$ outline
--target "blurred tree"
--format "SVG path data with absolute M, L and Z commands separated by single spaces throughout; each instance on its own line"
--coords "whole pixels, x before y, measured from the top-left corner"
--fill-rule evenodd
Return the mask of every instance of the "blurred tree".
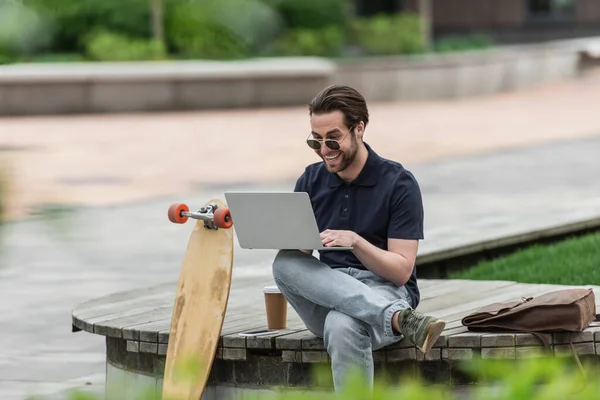
M 164 7 L 163 0 L 150 0 L 151 17 L 152 21 L 151 22 L 153 38 L 160 43 L 164 43 L 164 20 L 163 13 Z
M 432 0 L 419 0 L 419 12 L 421 20 L 421 24 L 423 43 L 425 50 L 427 51 L 431 50 L 432 46 Z

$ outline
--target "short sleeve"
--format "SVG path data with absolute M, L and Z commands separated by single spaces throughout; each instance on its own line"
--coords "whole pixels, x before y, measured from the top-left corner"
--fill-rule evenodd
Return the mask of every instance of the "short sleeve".
M 421 192 L 418 183 L 412 174 L 407 171 L 403 171 L 399 177 L 395 185 L 391 196 L 390 213 L 390 219 L 388 233 L 388 238 L 420 240 L 424 238 L 424 213 Z
M 307 171 L 305 170 L 302 175 L 298 178 L 295 185 L 294 192 L 308 192 L 307 177 Z

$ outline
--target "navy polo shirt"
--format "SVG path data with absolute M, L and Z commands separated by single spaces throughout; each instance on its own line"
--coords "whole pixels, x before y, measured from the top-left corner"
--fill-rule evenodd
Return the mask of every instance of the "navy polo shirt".
M 387 238 L 423 240 L 423 226 L 424 214 L 420 189 L 414 176 L 399 163 L 380 157 L 365 143 L 368 153 L 366 164 L 355 180 L 351 182 L 345 182 L 337 174 L 328 172 L 322 161 L 309 165 L 297 181 L 294 191 L 308 193 L 310 198 L 320 233 L 326 229 L 337 230 L 350 230 L 356 233 L 377 247 L 387 250 Z M 350 267 L 366 269 L 351 251 L 322 251 L 319 259 L 333 268 Z M 420 296 L 417 284 L 416 271 L 413 267 L 413 272 L 406 286 L 413 300 L 414 308 L 419 304 Z

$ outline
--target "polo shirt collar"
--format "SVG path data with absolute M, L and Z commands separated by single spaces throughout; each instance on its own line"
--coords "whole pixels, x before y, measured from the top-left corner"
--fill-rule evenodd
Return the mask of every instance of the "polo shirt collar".
M 364 144 L 368 151 L 368 158 L 363 168 L 355 180 L 349 183 L 360 186 L 374 186 L 377 182 L 379 174 L 379 170 L 381 159 L 366 142 Z M 345 182 L 335 173 L 329 173 L 328 180 L 329 186 L 333 188 L 341 186 Z

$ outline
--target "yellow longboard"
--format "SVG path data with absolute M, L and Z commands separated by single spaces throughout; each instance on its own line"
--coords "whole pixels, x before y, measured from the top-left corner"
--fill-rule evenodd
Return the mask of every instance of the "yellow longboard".
M 169 207 L 168 216 L 171 222 L 184 224 L 189 218 L 197 219 L 184 256 L 175 299 L 166 358 L 162 396 L 163 400 L 180 399 L 200 399 L 204 391 L 218 345 L 230 291 L 233 259 L 233 233 L 231 216 L 228 208 L 219 200 L 211 200 L 198 211 L 190 212 L 186 204 L 174 204 Z

